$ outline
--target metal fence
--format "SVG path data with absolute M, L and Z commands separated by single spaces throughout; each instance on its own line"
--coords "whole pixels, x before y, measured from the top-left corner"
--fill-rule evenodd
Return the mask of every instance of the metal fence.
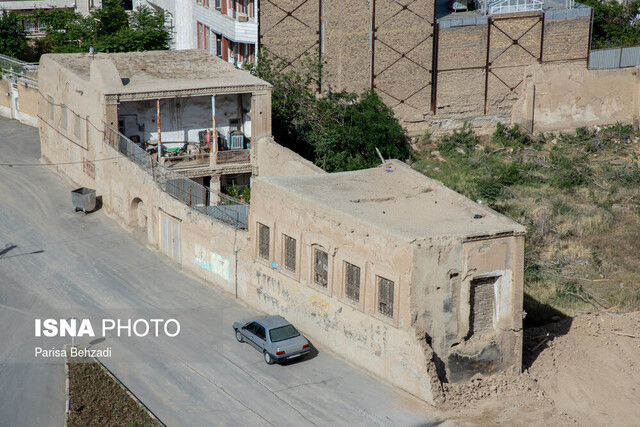
M 615 69 L 636 67 L 640 65 L 640 46 L 635 46 L 633 47 L 627 47 L 606 49 L 592 50 L 589 57 L 589 68 L 593 70 Z
M 37 73 L 39 65 L 38 63 L 30 63 L 13 58 L 4 55 L 0 55 L 0 68 L 4 72 L 12 72 L 18 74 L 22 74 Z
M 23 85 L 38 88 L 37 74 L 39 65 L 38 63 L 30 63 L 18 60 L 4 55 L 0 55 L 0 74 L 8 77 L 11 81 L 16 81 L 23 84 Z
M 162 190 L 183 203 L 204 214 L 224 223 L 240 229 L 247 229 L 249 210 L 249 205 L 229 196 L 199 184 L 188 178 L 159 164 L 153 157 L 142 148 L 120 133 L 105 124 L 105 143 L 117 150 L 152 176 L 154 181 L 159 184 Z

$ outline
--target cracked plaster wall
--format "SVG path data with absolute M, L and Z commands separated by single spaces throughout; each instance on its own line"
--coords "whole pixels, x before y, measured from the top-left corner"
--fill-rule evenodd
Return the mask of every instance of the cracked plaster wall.
M 513 366 L 520 370 L 522 353 L 522 330 L 523 266 L 524 236 L 519 235 L 465 242 L 461 239 L 436 239 L 418 242 L 414 255 L 411 302 L 411 314 L 416 334 L 425 336 L 432 346 L 441 379 L 458 382 L 468 380 L 468 375 L 456 366 L 454 354 L 473 359 L 473 355 L 493 346 L 497 349 L 493 359 L 486 361 L 486 369 L 476 361 L 477 371 L 487 374 Z M 493 332 L 485 335 L 468 337 L 470 330 L 470 287 L 472 280 L 481 277 L 496 277 L 494 307 L 485 307 L 494 310 Z

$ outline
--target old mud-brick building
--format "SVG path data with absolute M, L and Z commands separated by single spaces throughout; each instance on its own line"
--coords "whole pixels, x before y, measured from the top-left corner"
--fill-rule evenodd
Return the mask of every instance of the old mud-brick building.
M 271 135 L 271 85 L 208 53 L 198 50 L 182 50 L 116 54 L 76 54 L 43 56 L 39 73 L 43 76 L 56 76 L 56 78 L 41 78 L 40 90 L 47 96 L 40 104 L 40 131 L 44 138 L 61 133 L 89 158 L 94 154 L 88 151 L 89 133 L 108 128 L 135 142 L 140 147 L 154 153 L 160 164 L 191 179 L 196 183 L 220 192 L 233 185 L 248 186 L 252 175 L 257 173 L 256 146 L 254 142 Z M 210 195 L 193 190 L 193 204 L 209 204 Z M 118 137 L 113 131 L 111 137 Z
M 409 132 L 418 133 L 431 126 L 445 127 L 453 121 L 460 123 L 464 121 L 507 122 L 511 119 L 511 109 L 523 90 L 524 69 L 529 65 L 566 62 L 587 65 L 591 23 L 591 8 L 561 0 L 401 0 L 356 0 L 345 2 L 331 2 L 323 0 L 276 0 L 262 3 L 260 11 L 260 43 L 274 55 L 296 66 L 305 54 L 320 55 L 326 65 L 321 90 L 346 90 L 360 92 L 367 89 L 375 89 L 401 120 Z
M 164 262 L 176 262 L 185 272 L 234 294 L 257 310 L 281 314 L 298 326 L 320 349 L 327 348 L 380 377 L 430 403 L 439 402 L 441 380 L 464 381 L 477 373 L 489 374 L 506 368 L 521 368 L 524 227 L 414 171 L 399 160 L 389 160 L 377 168 L 329 175 L 270 138 L 270 85 L 201 50 L 96 55 L 82 54 L 44 55 L 39 75 L 39 121 L 43 161 L 52 163 L 78 186 L 93 188 L 102 198 L 104 211 L 128 228 L 144 230 L 149 245 L 165 255 Z M 223 195 L 217 187 L 251 172 L 251 205 Z M 169 151 L 175 147 L 193 147 L 185 153 Z M 208 175 L 211 187 L 201 184 Z
M 254 181 L 249 230 L 253 243 L 255 298 L 266 311 L 280 311 L 306 331 L 316 331 L 314 338 L 371 371 L 380 374 L 395 384 L 428 401 L 437 397 L 429 382 L 439 377 L 450 382 L 466 381 L 476 373 L 488 374 L 510 367 L 520 368 L 522 356 L 522 322 L 524 227 L 490 209 L 476 203 L 413 170 L 395 159 L 373 169 L 320 175 L 258 178 Z

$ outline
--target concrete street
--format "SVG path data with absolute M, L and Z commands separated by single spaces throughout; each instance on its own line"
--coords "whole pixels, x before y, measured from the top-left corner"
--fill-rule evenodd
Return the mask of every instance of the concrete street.
M 64 422 L 64 366 L 62 360 L 36 360 L 33 356 L 35 346 L 49 348 L 61 344 L 60 339 L 34 336 L 34 318 L 175 318 L 181 323 L 181 333 L 175 338 L 162 337 L 124 338 L 110 334 L 103 340 L 86 337 L 78 338 L 79 344 L 98 349 L 112 348 L 112 357 L 103 362 L 162 422 L 172 426 L 237 425 L 427 425 L 440 423 L 436 410 L 412 396 L 379 380 L 319 346 L 317 356 L 291 364 L 267 366 L 259 353 L 246 344 L 236 343 L 231 325 L 234 321 L 259 314 L 211 284 L 204 284 L 181 273 L 180 267 L 158 252 L 148 249 L 142 235 L 126 231 L 101 210 L 87 215 L 74 212 L 70 192 L 77 186 L 55 173 L 54 167 L 40 165 L 38 131 L 14 121 L 0 118 L 0 323 L 0 426 L 61 426 Z

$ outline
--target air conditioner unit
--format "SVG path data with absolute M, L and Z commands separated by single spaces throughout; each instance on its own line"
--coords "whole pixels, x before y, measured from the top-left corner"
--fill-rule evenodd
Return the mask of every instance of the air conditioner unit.
M 230 150 L 244 149 L 244 135 L 240 134 L 233 134 L 231 135 L 230 136 L 231 141 L 231 145 Z

